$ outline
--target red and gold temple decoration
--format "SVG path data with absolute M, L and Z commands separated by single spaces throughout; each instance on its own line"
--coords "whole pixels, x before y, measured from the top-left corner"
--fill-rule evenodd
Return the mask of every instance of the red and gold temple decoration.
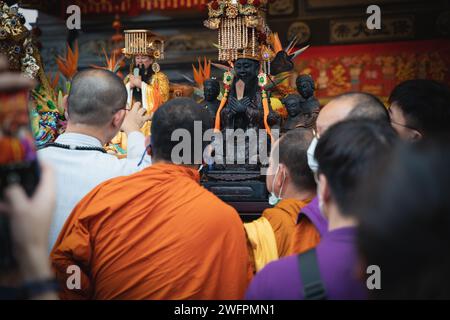
M 298 74 L 304 73 L 313 75 L 316 85 L 316 94 L 323 105 L 330 98 L 339 94 L 350 91 L 362 91 L 374 94 L 384 99 L 388 97 L 393 88 L 402 81 L 418 78 L 435 80 L 444 82 L 450 85 L 450 42 L 446 40 L 427 40 L 425 41 L 414 41 L 356 45 L 328 46 L 314 46 L 310 48 L 296 61 L 295 69 Z

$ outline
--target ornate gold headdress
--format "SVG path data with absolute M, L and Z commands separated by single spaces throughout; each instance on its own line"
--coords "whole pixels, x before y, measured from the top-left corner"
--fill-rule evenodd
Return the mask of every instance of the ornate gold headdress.
M 164 40 L 160 37 L 148 30 L 125 30 L 125 48 L 122 50 L 124 55 L 128 58 L 137 55 L 147 55 L 151 57 L 156 60 L 164 59 Z
M 270 61 L 274 54 L 270 47 L 268 40 L 271 32 L 265 21 L 264 17 L 267 6 L 268 0 L 214 0 L 208 4 L 208 19 L 204 21 L 204 25 L 208 28 L 214 30 L 218 30 L 219 61 L 234 61 L 240 58 L 247 58 L 262 61 Z
M 9 69 L 13 71 L 20 71 L 30 78 L 36 78 L 40 69 L 36 60 L 37 49 L 33 43 L 31 34 L 25 26 L 25 18 L 18 11 L 18 7 L 10 7 L 4 2 L 0 0 L 0 53 L 6 56 L 8 60 Z

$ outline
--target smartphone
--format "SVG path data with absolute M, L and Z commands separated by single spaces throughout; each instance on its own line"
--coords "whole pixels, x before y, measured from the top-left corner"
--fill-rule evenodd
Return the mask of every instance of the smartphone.
M 21 185 L 29 196 L 33 194 L 39 181 L 39 169 L 35 144 L 30 121 L 30 95 L 28 90 L 16 90 L 12 91 L 0 91 L 0 201 L 4 201 L 4 190 L 9 184 L 17 183 Z M 14 270 L 16 267 L 16 262 L 14 258 L 13 253 L 9 220 L 7 214 L 0 214 L 0 271 Z

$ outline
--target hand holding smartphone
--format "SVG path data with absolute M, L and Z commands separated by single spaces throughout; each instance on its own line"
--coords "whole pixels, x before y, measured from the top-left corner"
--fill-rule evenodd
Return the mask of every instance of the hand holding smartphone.
M 17 73 L 1 72 L 6 69 L 4 60 L 0 64 L 0 201 L 4 201 L 4 192 L 7 187 L 12 184 L 18 184 L 22 186 L 28 196 L 32 195 L 39 181 L 39 168 L 34 139 L 31 128 L 30 119 L 30 91 L 34 85 L 34 81 L 25 78 L 21 75 Z M 14 270 L 17 266 L 12 251 L 12 245 L 9 218 L 6 214 L 0 214 L 0 271 Z

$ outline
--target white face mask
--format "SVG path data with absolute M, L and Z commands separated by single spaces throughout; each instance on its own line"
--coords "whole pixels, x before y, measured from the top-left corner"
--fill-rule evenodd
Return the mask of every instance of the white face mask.
M 310 168 L 312 172 L 317 173 L 319 168 L 318 162 L 317 161 L 314 156 L 315 150 L 317 146 L 318 142 L 318 138 L 314 137 L 307 151 L 307 155 L 308 165 Z
M 285 177 L 284 176 L 283 181 L 278 196 L 275 195 L 274 189 L 275 181 L 277 177 L 279 171 L 279 167 L 278 165 L 272 184 L 272 190 L 268 199 L 268 203 L 273 206 L 274 206 L 280 202 L 282 198 L 281 197 L 283 187 L 285 179 Z

